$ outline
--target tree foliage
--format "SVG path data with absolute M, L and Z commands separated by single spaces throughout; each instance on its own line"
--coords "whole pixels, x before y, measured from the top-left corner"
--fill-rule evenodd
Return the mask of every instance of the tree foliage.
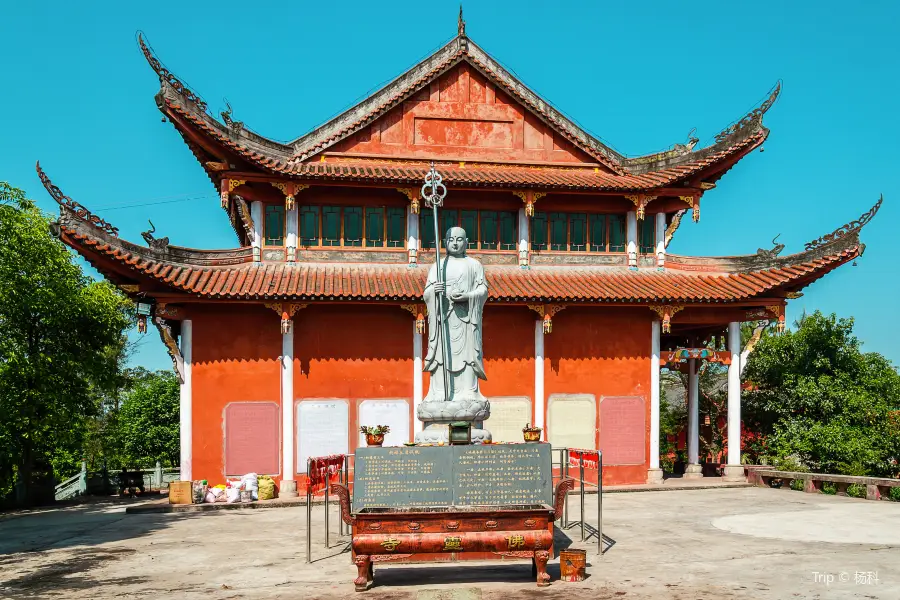
M 91 281 L 82 272 L 69 251 L 50 234 L 49 221 L 19 189 L 0 182 L 0 497 L 8 496 L 18 482 L 18 501 L 31 502 L 38 480 L 47 480 L 52 473 L 61 478 L 72 474 L 80 460 L 87 421 L 100 412 L 101 399 L 121 387 L 126 345 L 125 331 L 131 322 L 131 303 L 108 283 Z
M 148 372 L 142 369 L 133 373 L 131 389 L 126 392 L 118 414 L 118 432 L 123 466 L 138 467 L 153 465 L 158 460 L 164 465 L 178 466 L 180 453 L 179 384 L 174 372 L 168 371 Z
M 749 448 L 764 460 L 788 460 L 815 471 L 855 475 L 896 476 L 900 471 L 897 462 L 900 456 L 900 376 L 888 360 L 879 354 L 861 352 L 859 340 L 853 335 L 853 319 L 839 319 L 834 315 L 826 316 L 818 312 L 801 318 L 795 330 L 779 335 L 765 335 L 749 358 L 744 377 L 753 387 L 743 395 L 743 419 L 746 427 L 761 434 L 758 446 Z

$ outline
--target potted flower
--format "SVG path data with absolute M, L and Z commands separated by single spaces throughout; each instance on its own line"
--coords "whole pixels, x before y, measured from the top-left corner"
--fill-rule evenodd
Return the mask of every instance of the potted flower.
M 524 441 L 532 443 L 540 442 L 541 436 L 542 428 L 533 425 L 529 423 L 523 428 Z
M 384 440 L 385 434 L 389 433 L 390 427 L 386 425 L 378 425 L 374 426 L 360 426 L 360 432 L 366 436 L 366 441 L 368 446 L 382 446 Z

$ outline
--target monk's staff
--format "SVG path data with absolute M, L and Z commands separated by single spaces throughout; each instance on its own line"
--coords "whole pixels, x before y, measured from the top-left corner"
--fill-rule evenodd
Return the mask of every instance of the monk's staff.
M 440 261 L 440 237 L 439 232 L 438 209 L 443 203 L 446 193 L 446 188 L 442 183 L 442 177 L 436 170 L 432 160 L 430 170 L 425 177 L 425 182 L 421 190 L 422 196 L 426 203 L 432 207 L 435 245 L 436 283 L 443 282 Z M 445 394 L 445 400 L 450 401 L 451 396 L 450 392 L 448 371 L 450 356 L 449 335 L 444 333 L 444 302 L 441 297 L 446 300 L 449 308 L 450 302 L 446 287 L 436 298 L 435 308 L 437 312 L 437 345 L 442 348 L 443 360 L 442 368 Z

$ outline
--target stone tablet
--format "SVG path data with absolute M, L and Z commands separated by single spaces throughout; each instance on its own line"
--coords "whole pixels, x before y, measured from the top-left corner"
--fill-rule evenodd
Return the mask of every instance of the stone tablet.
M 550 444 L 505 444 L 501 445 L 488 445 L 454 446 L 454 463 L 453 476 L 454 504 L 463 506 L 494 505 L 552 504 L 552 486 Z
M 349 417 L 349 408 L 347 400 L 337 399 L 328 400 L 304 400 L 297 404 L 297 432 L 298 438 L 296 471 L 306 473 L 308 458 L 348 453 L 349 437 L 348 427 Z
M 401 447 L 393 448 L 359 447 L 355 453 L 352 509 L 357 511 L 363 508 L 413 506 L 444 506 L 452 504 L 451 477 L 451 463 L 453 457 L 449 447 Z
M 530 504 L 553 504 L 550 444 L 511 444 L 388 448 L 358 448 L 356 452 L 352 508 L 354 512 L 367 508 L 429 507 L 438 506 L 496 506 Z
M 225 472 L 226 476 L 235 476 L 253 472 L 260 474 L 277 474 L 279 470 L 280 449 L 279 426 L 279 407 L 276 403 L 264 402 L 231 402 L 224 408 Z

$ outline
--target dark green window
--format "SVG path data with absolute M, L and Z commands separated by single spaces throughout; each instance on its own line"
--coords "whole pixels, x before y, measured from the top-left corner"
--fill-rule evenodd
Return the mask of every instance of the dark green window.
M 608 234 L 609 238 L 609 252 L 624 252 L 626 249 L 626 224 L 624 215 L 610 215 L 607 217 L 609 224 Z
M 343 246 L 362 246 L 363 238 L 363 211 L 362 207 L 345 207 L 343 210 Z
M 589 219 L 590 250 L 593 252 L 607 252 L 607 215 L 597 214 L 590 214 Z
M 531 248 L 538 251 L 547 249 L 548 215 L 544 212 L 536 212 L 532 218 L 531 229 Z
M 583 213 L 575 213 L 569 215 L 569 250 L 574 251 L 584 251 L 588 250 L 587 233 L 587 215 Z
M 405 247 L 406 239 L 406 209 L 402 208 L 387 208 L 387 246 L 392 248 Z
M 567 236 L 567 214 L 559 212 L 554 212 L 549 214 L 549 224 L 550 250 L 566 250 Z
M 476 210 L 462 210 L 460 213 L 460 225 L 466 232 L 467 237 L 469 241 L 467 248 L 478 248 L 478 219 L 479 212 Z
M 316 206 L 301 206 L 299 211 L 300 244 L 303 246 L 319 246 L 319 217 L 320 209 Z
M 639 229 L 639 252 L 647 254 L 655 252 L 655 215 L 647 215 L 651 218 L 646 218 L 638 221 Z
M 285 228 L 285 214 L 283 205 L 267 205 L 265 208 L 265 227 L 264 244 L 268 246 L 280 246 L 284 245 Z
M 479 243 L 481 249 L 497 249 L 499 241 L 499 225 L 496 211 L 480 211 Z
M 435 235 L 432 209 L 428 208 L 423 208 L 420 213 L 419 230 L 422 249 L 431 249 L 435 248 Z
M 385 219 L 384 221 L 385 212 L 385 208 L 365 208 L 365 216 L 366 246 L 373 247 L 383 247 L 385 242 L 384 237 Z
M 322 207 L 322 246 L 341 246 L 341 216 L 339 207 L 327 206 Z
M 515 250 L 517 247 L 517 222 L 518 216 L 516 212 L 507 211 L 499 212 L 500 224 L 500 250 Z

